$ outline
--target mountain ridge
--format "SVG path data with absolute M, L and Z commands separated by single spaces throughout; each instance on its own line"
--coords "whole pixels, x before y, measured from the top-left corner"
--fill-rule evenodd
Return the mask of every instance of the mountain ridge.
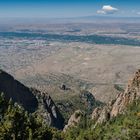
M 95 108 L 92 114 L 92 119 L 97 122 L 96 123 L 95 126 L 98 124 L 100 124 L 110 120 L 111 119 L 118 116 L 120 114 L 124 114 L 125 112 L 126 107 L 132 103 L 136 100 L 138 100 L 140 97 L 140 68 L 134 75 L 132 79 L 130 80 L 129 81 L 127 86 L 124 92 L 121 92 L 121 93 L 117 95 L 116 99 L 111 101 L 110 103 L 102 108 L 101 107 L 97 107 L 96 110 Z
M 21 83 L 16 80 L 10 75 L 2 70 L 0 70 L 0 92 L 3 92 L 5 95 L 6 99 L 8 99 L 12 98 L 13 101 L 19 103 L 17 104 L 21 104 L 26 110 L 30 112 L 34 112 L 38 106 L 37 100 L 35 96 L 36 95 L 33 95 L 29 88 L 28 88 Z

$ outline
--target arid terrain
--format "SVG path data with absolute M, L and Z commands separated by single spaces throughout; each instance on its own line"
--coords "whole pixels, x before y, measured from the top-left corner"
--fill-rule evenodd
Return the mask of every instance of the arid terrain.
M 33 25 L 17 25 L 1 30 L 0 35 L 0 67 L 4 70 L 15 76 L 19 80 L 30 87 L 34 87 L 43 91 L 47 91 L 51 96 L 55 100 L 60 102 L 64 100 L 70 99 L 78 95 L 80 90 L 86 90 L 93 94 L 97 100 L 107 103 L 112 99 L 120 92 L 124 89 L 127 80 L 140 66 L 140 40 L 139 35 L 140 27 L 138 23 L 134 24 L 135 23 L 118 23 L 107 25 L 92 23 L 72 23 L 70 24 L 55 24 Z M 62 84 L 66 85 L 70 90 L 64 91 L 60 88 Z M 1 28 L 3 27 L 1 24 Z
M 0 0 L 0 140 L 140 140 L 140 0 L 48 0 Z

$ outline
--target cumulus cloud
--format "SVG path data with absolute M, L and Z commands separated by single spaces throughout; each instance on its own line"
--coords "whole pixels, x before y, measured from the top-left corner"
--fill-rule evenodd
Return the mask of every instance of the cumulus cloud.
M 117 12 L 119 10 L 117 8 L 113 7 L 110 5 L 104 5 L 101 10 L 98 10 L 97 13 L 100 14 L 113 14 Z

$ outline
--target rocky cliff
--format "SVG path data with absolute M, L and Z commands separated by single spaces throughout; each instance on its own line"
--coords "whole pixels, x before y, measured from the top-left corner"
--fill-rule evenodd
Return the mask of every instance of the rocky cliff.
M 119 114 L 121 114 L 125 113 L 125 110 L 127 106 L 135 100 L 139 98 L 140 98 L 140 70 L 138 70 L 134 75 L 133 77 L 129 82 L 127 86 L 125 91 L 119 94 L 118 95 L 115 100 L 111 101 L 109 104 L 102 108 L 97 108 L 93 111 L 92 115 L 92 119 L 96 121 L 96 124 L 101 123 L 102 123 L 111 119 L 114 117 L 115 117 Z
M 64 125 L 64 119 L 60 112 L 59 111 L 59 110 L 52 99 L 48 93 L 46 93 L 39 91 L 35 89 L 31 89 L 33 93 L 37 96 L 39 104 L 38 111 L 37 109 L 37 114 L 38 114 L 43 118 L 44 122 L 45 123 L 46 123 L 51 126 L 55 127 L 59 129 L 63 129 Z
M 0 71 L 0 93 L 3 92 L 7 100 L 11 99 L 10 98 L 15 102 L 16 102 L 22 106 L 23 106 L 26 111 L 33 113 L 31 112 L 36 112 L 36 114 L 42 116 L 44 122 L 51 126 L 55 127 L 59 129 L 63 129 L 64 121 L 64 120 L 61 114 L 55 104 L 51 98 L 47 93 L 43 93 L 35 89 L 30 89 L 18 81 L 13 78 L 12 76 L 5 72 L 1 70 Z

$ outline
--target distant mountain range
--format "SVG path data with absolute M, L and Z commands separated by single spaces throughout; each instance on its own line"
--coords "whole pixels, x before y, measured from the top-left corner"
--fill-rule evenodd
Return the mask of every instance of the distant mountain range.
M 78 17 L 62 18 L 50 18 L 44 17 L 40 18 L 42 17 L 36 18 L 28 18 L 24 17 L 26 18 L 16 17 L 2 18 L 1 16 L 0 20 L 0 24 L 10 24 L 8 23 L 13 24 L 37 24 L 54 23 L 95 23 L 101 21 L 106 23 L 107 22 L 112 22 L 125 23 L 123 22 L 133 23 L 140 22 L 140 17 L 114 17 L 108 16 L 104 15 L 106 16 L 88 16 Z

